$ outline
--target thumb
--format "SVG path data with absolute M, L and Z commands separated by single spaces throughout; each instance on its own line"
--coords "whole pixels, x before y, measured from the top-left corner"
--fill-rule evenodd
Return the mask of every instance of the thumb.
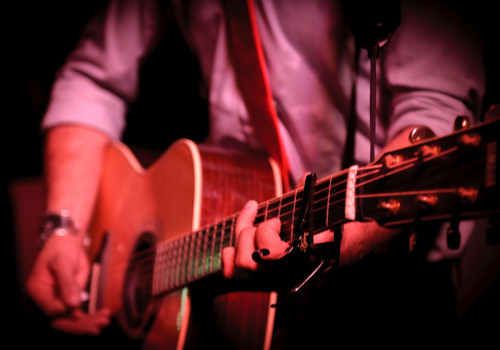
M 297 181 L 296 186 L 297 189 L 305 186 L 305 183 L 307 176 L 311 174 L 311 172 L 307 172 L 303 174 L 301 178 Z
M 77 283 L 76 278 L 76 274 L 75 269 L 72 265 L 66 261 L 62 261 L 59 259 L 55 259 L 52 263 L 50 267 L 53 274 L 54 279 L 57 290 L 60 298 L 63 303 L 69 308 L 76 308 L 80 306 L 81 300 L 80 293 L 81 291 Z

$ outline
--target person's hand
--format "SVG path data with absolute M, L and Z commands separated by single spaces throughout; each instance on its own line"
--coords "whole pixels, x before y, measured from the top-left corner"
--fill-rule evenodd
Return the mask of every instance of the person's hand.
M 260 249 L 268 249 L 270 254 L 264 257 L 264 259 L 274 260 L 284 255 L 285 251 L 289 246 L 286 242 L 282 241 L 279 235 L 281 224 L 279 218 L 274 218 L 264 222 L 257 227 L 252 226 L 257 214 L 258 204 L 254 201 L 249 201 L 245 206 L 237 219 L 235 228 L 236 236 L 235 248 L 229 247 L 225 248 L 222 252 L 223 277 L 228 278 L 239 278 L 243 279 L 247 277 L 249 271 L 255 271 L 259 269 L 259 265 L 251 258 L 253 251 Z
M 248 277 L 248 271 L 255 271 L 260 267 L 251 257 L 253 252 L 260 249 L 265 249 L 269 250 L 270 254 L 264 257 L 265 260 L 274 260 L 282 257 L 289 246 L 286 242 L 282 241 L 279 235 L 281 226 L 281 221 L 277 218 L 271 219 L 259 225 L 256 229 L 253 225 L 257 212 L 257 203 L 254 201 L 249 201 L 245 206 L 237 220 L 235 229 L 236 235 L 235 248 L 229 247 L 225 248 L 222 252 L 222 256 L 223 276 L 227 278 L 237 278 L 244 279 Z M 305 183 L 306 177 L 311 173 L 305 173 L 296 184 L 297 188 L 303 187 Z
M 235 248 L 229 247 L 222 250 L 222 258 L 223 276 L 227 278 L 237 278 L 244 279 L 248 277 L 248 272 L 259 270 L 259 265 L 251 257 L 253 252 L 260 249 L 268 249 L 271 253 L 262 259 L 274 260 L 284 255 L 286 250 L 290 246 L 279 237 L 281 224 L 279 219 L 273 218 L 261 224 L 256 228 L 252 226 L 257 214 L 257 202 L 249 201 L 242 211 L 236 222 L 236 239 Z M 344 225 L 343 236 L 341 244 L 339 263 L 343 266 L 352 264 L 370 253 L 376 245 L 385 242 L 399 231 L 384 228 L 373 222 L 351 222 Z M 328 230 L 314 235 L 313 239 L 314 243 L 332 242 L 334 237 L 333 232 Z M 303 187 L 308 173 L 305 173 L 297 183 L 297 188 Z
M 222 258 L 223 276 L 226 278 L 234 278 L 247 279 L 249 271 L 254 271 L 258 270 L 259 266 L 251 257 L 253 252 L 260 249 L 268 249 L 271 254 L 261 257 L 266 260 L 274 260 L 282 257 L 290 246 L 286 242 L 282 241 L 279 235 L 281 226 L 281 222 L 277 217 L 261 223 L 257 228 L 253 226 L 254 221 L 257 214 L 258 204 L 254 201 L 249 201 L 243 209 L 236 222 L 236 226 L 235 230 L 236 234 L 235 248 L 229 247 L 225 248 L 222 252 Z M 303 187 L 305 183 L 306 177 L 311 173 L 305 173 L 296 184 L 297 188 Z M 329 235 L 326 237 L 322 239 L 329 239 Z
M 82 292 L 86 284 L 89 273 L 89 262 L 80 237 L 69 235 L 63 236 L 53 236 L 46 241 L 36 260 L 30 275 L 26 282 L 26 289 L 33 300 L 48 317 L 53 318 L 51 326 L 56 329 L 69 333 L 78 334 L 98 335 L 103 327 L 109 324 L 110 312 L 106 309 L 102 309 L 91 315 L 85 313 L 79 309 L 82 301 Z

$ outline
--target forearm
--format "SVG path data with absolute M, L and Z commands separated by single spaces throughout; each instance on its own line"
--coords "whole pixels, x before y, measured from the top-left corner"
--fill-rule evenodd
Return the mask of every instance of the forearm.
M 390 229 L 380 226 L 374 222 L 363 223 L 361 222 L 354 222 L 344 225 L 344 232 L 341 246 L 340 257 L 340 265 L 349 265 L 359 260 L 373 251 L 374 248 L 389 241 L 401 232 L 400 230 Z M 410 145 L 409 139 L 409 135 L 413 127 L 409 127 L 404 129 L 387 144 L 381 151 L 380 155 L 393 150 L 405 147 Z
M 84 127 L 67 125 L 54 128 L 48 131 L 46 139 L 45 152 L 45 164 L 47 199 L 46 203 L 48 212 L 60 212 L 67 209 L 73 218 L 80 223 L 81 233 L 85 232 L 88 226 L 97 191 L 105 147 L 109 143 L 109 139 L 103 134 Z

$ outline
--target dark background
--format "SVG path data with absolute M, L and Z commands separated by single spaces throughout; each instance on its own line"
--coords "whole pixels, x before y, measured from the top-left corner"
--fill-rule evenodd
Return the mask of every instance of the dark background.
M 27 336 L 18 340 L 22 343 L 31 341 L 30 336 L 50 332 L 46 326 L 41 326 L 38 319 L 27 312 L 22 304 L 18 287 L 14 253 L 13 228 L 11 207 L 6 188 L 12 179 L 41 176 L 43 172 L 41 158 L 43 138 L 38 128 L 49 100 L 51 85 L 58 67 L 63 63 L 67 54 L 76 44 L 80 31 L 94 11 L 104 4 L 104 0 L 70 1 L 31 1 L 22 1 L 13 8 L 7 8 L 3 14 L 6 31 L 3 55 L 7 62 L 2 73 L 4 83 L 4 105 L 2 133 L 3 146 L 1 150 L 5 164 L 3 168 L 2 197 L 4 212 L 4 239 L 5 279 L 8 285 L 6 299 L 13 311 L 10 324 Z M 183 40 L 174 21 L 170 21 L 161 43 L 142 68 L 140 97 L 128 114 L 128 126 L 123 141 L 132 145 L 163 151 L 177 138 L 185 137 L 198 141 L 202 141 L 208 129 L 207 114 L 207 104 L 200 94 L 200 75 L 196 60 L 190 53 Z M 484 51 L 487 76 L 487 88 L 482 113 L 493 103 L 500 103 L 500 68 L 497 50 L 500 39 L 497 8 L 492 2 L 484 0 L 461 2 L 446 0 L 441 2 L 455 10 L 481 35 Z M 500 282 L 498 277 L 461 319 L 463 329 L 469 332 L 478 328 L 478 321 L 499 311 L 498 302 L 493 302 L 500 294 Z

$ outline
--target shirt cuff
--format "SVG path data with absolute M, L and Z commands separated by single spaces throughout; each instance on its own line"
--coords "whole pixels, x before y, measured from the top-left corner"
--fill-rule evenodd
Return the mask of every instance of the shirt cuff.
M 125 126 L 125 116 L 127 108 L 126 103 L 121 98 L 100 86 L 90 79 L 82 75 L 75 75 L 70 77 L 57 79 L 52 91 L 51 102 L 42 122 L 41 129 L 44 131 L 55 126 L 71 124 L 85 126 L 101 132 L 105 134 L 113 140 L 119 140 L 122 134 Z

